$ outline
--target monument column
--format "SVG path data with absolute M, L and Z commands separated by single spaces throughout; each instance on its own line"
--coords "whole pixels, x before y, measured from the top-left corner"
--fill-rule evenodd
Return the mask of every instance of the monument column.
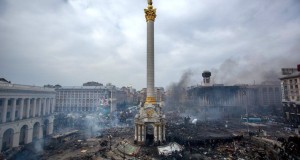
M 156 16 L 156 10 L 152 5 L 152 0 L 148 0 L 148 5 L 146 9 L 144 9 L 146 21 L 147 23 L 147 90 L 145 103 L 141 103 L 140 106 L 139 111 L 136 116 L 135 120 L 135 124 L 138 125 L 137 132 L 137 136 L 138 142 L 144 143 L 148 137 L 146 136 L 147 134 L 147 125 L 151 125 L 153 126 L 154 142 L 157 142 L 160 137 L 159 136 L 159 131 L 158 126 L 161 126 L 164 121 L 163 116 L 160 111 L 161 110 L 160 106 L 161 105 L 156 103 L 154 83 L 154 23 Z
M 152 0 L 148 0 L 148 7 L 145 9 L 144 9 L 146 21 L 147 23 L 147 94 L 146 103 L 152 103 L 152 104 L 156 102 L 154 92 L 154 23 L 156 16 L 156 10 L 152 5 Z

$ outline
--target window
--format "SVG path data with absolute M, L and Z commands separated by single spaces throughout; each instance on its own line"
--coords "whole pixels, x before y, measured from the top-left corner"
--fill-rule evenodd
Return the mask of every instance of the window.
M 267 92 L 267 88 L 263 88 L 263 92 Z
M 8 105 L 12 105 L 12 100 L 10 98 L 8 101 Z
M 273 92 L 273 88 L 269 88 L 269 92 Z
M 16 105 L 20 105 L 21 101 L 21 99 L 18 99 L 16 103 Z
M 11 119 L 10 118 L 10 112 L 7 112 L 6 117 L 7 120 Z

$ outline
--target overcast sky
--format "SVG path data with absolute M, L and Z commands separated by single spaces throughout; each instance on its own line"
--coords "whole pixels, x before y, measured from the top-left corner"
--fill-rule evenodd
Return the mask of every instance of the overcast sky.
M 31 85 L 58 84 L 65 86 L 79 86 L 88 81 L 96 81 L 105 84 L 109 82 L 119 87 L 131 85 L 139 90 L 146 86 L 146 24 L 144 14 L 144 9 L 147 5 L 147 0 L 0 0 L 0 76 L 14 83 Z M 184 71 L 190 70 L 193 74 L 191 84 L 201 83 L 201 73 L 205 70 L 211 70 L 215 83 L 224 83 L 228 84 L 261 82 L 265 80 L 278 78 L 281 67 L 296 67 L 300 62 L 300 0 L 157 0 L 153 0 L 154 6 L 157 10 L 157 17 L 155 23 L 155 85 L 164 87 L 179 80 Z

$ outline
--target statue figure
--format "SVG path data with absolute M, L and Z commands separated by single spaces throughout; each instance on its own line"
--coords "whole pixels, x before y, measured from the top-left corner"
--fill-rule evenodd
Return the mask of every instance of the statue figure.
M 152 5 L 152 0 L 148 0 L 148 5 Z

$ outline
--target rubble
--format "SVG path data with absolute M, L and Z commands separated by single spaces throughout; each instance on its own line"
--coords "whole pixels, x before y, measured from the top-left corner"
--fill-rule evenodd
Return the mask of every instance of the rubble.
M 34 144 L 19 147 L 18 154 L 11 156 L 13 151 L 7 151 L 8 153 L 2 153 L 2 157 L 9 159 L 18 159 L 19 156 L 25 159 L 41 159 L 54 160 L 59 159 L 70 160 L 79 159 L 77 160 L 90 159 L 113 159 L 117 160 L 128 159 L 138 159 L 142 160 L 153 159 L 208 159 L 274 159 L 295 159 L 299 158 L 299 138 L 291 132 L 285 129 L 286 126 L 281 124 L 247 125 L 240 121 L 235 119 L 228 119 L 225 121 L 199 121 L 191 124 L 192 118 L 181 117 L 173 113 L 168 116 L 166 129 L 166 133 L 167 142 L 161 146 L 149 145 L 136 146 L 133 139 L 134 131 L 133 126 L 127 126 L 117 125 L 113 127 L 104 127 L 87 136 L 86 130 L 81 129 L 81 125 L 66 129 L 36 143 L 42 146 L 42 151 L 38 152 L 34 150 Z M 166 148 L 172 144 L 178 144 L 180 149 L 169 148 L 167 153 Z
M 167 145 L 163 146 L 159 146 L 157 147 L 159 155 L 166 156 L 164 155 L 168 156 L 172 155 L 173 152 L 180 152 L 185 148 L 181 146 L 175 142 L 172 142 Z

